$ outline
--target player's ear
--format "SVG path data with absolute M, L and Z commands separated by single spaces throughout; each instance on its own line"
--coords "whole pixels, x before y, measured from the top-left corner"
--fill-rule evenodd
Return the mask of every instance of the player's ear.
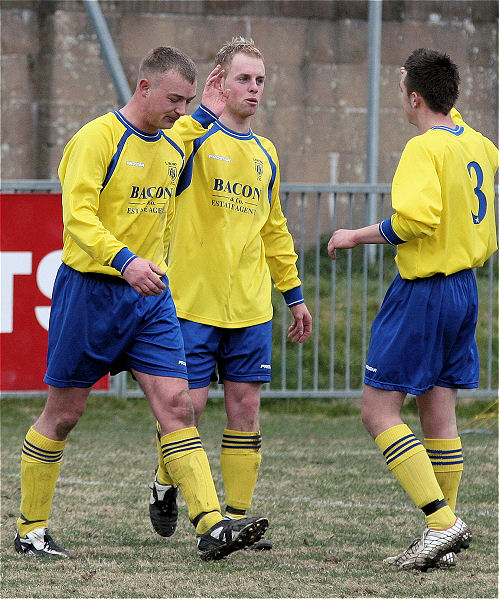
M 151 89 L 151 85 L 150 81 L 146 78 L 141 78 L 138 84 L 138 88 L 140 91 L 142 95 L 146 96 L 149 92 Z

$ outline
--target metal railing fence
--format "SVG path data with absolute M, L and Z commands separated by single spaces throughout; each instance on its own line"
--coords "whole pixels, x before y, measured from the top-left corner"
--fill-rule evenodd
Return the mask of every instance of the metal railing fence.
M 365 361 L 372 321 L 396 272 L 394 260 L 395 249 L 387 245 L 360 246 L 351 250 L 339 251 L 336 262 L 329 259 L 326 249 L 328 239 L 334 229 L 360 227 L 368 224 L 369 215 L 377 215 L 378 221 L 391 215 L 390 185 L 346 184 L 283 184 L 281 188 L 281 201 L 299 258 L 298 265 L 307 305 L 313 317 L 313 334 L 304 344 L 292 344 L 286 337 L 291 318 L 280 293 L 273 291 L 274 308 L 272 382 L 263 386 L 262 396 L 272 398 L 355 398 L 361 396 Z M 496 252 L 476 274 L 480 299 L 480 322 L 477 333 L 481 363 L 480 386 L 477 390 L 466 390 L 458 395 L 470 397 L 496 397 L 498 393 L 498 256 Z M 60 192 L 59 182 L 51 180 L 2 181 L 1 192 Z M 130 397 L 142 396 L 142 392 L 128 374 L 122 373 L 112 378 L 110 391 L 95 393 Z M 209 395 L 214 398 L 223 396 L 223 387 L 214 383 Z

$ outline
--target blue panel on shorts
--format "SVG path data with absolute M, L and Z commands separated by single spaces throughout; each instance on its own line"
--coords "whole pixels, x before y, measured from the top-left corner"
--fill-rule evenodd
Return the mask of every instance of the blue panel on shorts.
M 208 386 L 217 367 L 220 382 L 225 379 L 237 382 L 269 382 L 271 378 L 272 321 L 248 327 L 231 329 L 216 327 L 182 319 L 180 323 L 185 347 L 189 381 L 189 388 L 199 388 Z
M 449 276 L 437 275 L 428 278 L 405 280 L 397 275 L 388 290 L 381 308 L 373 323 L 365 371 L 365 384 L 381 389 L 394 390 L 417 395 L 423 394 L 436 385 L 456 389 L 469 389 L 478 387 L 479 363 L 475 334 L 478 310 L 477 287 L 474 272 L 469 269 Z

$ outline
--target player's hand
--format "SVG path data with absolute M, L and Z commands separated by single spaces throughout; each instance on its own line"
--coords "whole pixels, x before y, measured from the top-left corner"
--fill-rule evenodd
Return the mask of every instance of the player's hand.
M 289 307 L 294 319 L 294 320 L 288 330 L 288 337 L 293 342 L 298 342 L 300 343 L 304 341 L 310 336 L 312 329 L 312 318 L 304 302 L 293 306 Z
M 201 100 L 202 104 L 218 116 L 220 116 L 224 110 L 227 98 L 229 94 L 230 90 L 223 90 L 222 85 L 222 80 L 225 73 L 221 66 L 217 65 L 212 71 L 207 78 Z
M 165 284 L 158 278 L 166 274 L 152 262 L 148 260 L 136 257 L 127 266 L 123 274 L 125 279 L 137 292 L 143 296 L 153 296 L 160 295 L 166 288 Z
M 358 245 L 353 238 L 353 230 L 339 229 L 333 233 L 328 243 L 328 253 L 331 258 L 335 260 L 336 256 L 335 249 L 344 249 L 353 248 Z

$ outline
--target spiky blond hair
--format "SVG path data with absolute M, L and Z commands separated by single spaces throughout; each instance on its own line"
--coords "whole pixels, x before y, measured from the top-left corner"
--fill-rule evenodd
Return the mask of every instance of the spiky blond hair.
M 253 39 L 240 36 L 237 36 L 226 42 L 223 45 L 217 53 L 215 57 L 215 65 L 221 65 L 225 70 L 229 67 L 235 54 L 241 53 L 263 60 L 263 56 L 259 49 L 255 45 Z

